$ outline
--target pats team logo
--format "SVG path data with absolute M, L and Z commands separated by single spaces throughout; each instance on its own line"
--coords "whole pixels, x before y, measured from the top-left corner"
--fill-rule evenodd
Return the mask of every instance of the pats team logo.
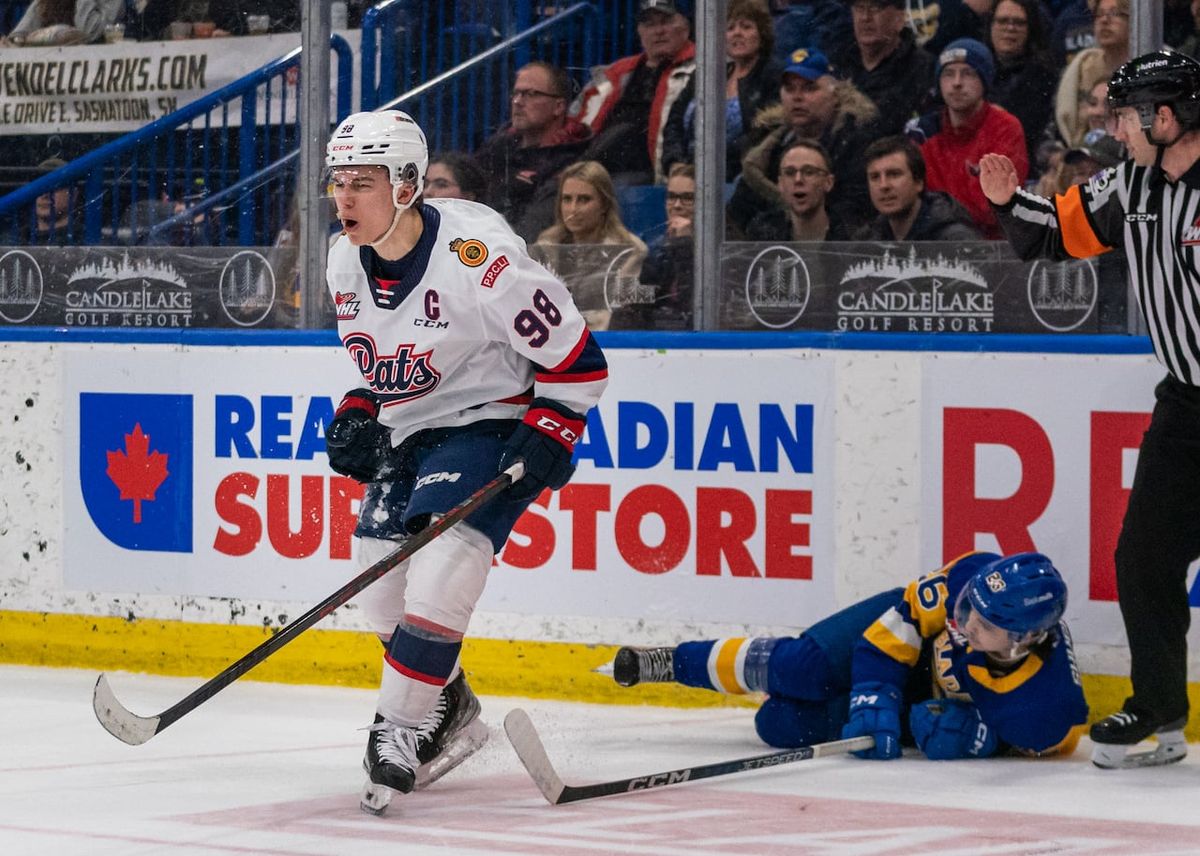
M 79 452 L 80 484 L 85 506 L 96 528 L 113 544 L 132 550 L 190 553 L 192 549 L 193 422 L 193 399 L 188 395 L 104 393 L 81 393 L 79 402 L 80 446 Z
M 360 309 L 360 303 L 355 292 L 344 293 L 340 292 L 335 292 L 335 298 L 336 316 L 338 321 L 345 320 L 352 320 L 356 318 Z
M 399 344 L 391 355 L 382 353 L 370 334 L 359 332 L 345 336 L 344 345 L 363 377 L 378 394 L 385 406 L 400 403 L 422 397 L 433 391 L 440 384 L 441 374 L 432 364 L 433 349 L 418 352 L 412 343 Z
M 468 239 L 454 238 L 449 245 L 450 251 L 456 253 L 460 261 L 465 265 L 473 268 L 481 265 L 488 259 L 488 250 L 485 244 L 476 239 Z

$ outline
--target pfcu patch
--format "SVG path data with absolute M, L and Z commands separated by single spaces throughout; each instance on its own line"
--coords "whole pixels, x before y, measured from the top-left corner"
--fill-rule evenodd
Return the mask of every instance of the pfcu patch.
M 356 318 L 360 309 L 360 303 L 355 292 L 346 293 L 336 292 L 335 297 L 336 316 L 338 320 L 352 320 Z
M 449 245 L 450 251 L 456 253 L 460 261 L 465 265 L 473 268 L 482 265 L 488 257 L 488 250 L 485 244 L 476 239 L 468 239 L 454 238 Z
M 485 273 L 480 283 L 481 287 L 492 288 L 496 280 L 502 271 L 510 265 L 506 255 L 501 254 L 489 267 Z

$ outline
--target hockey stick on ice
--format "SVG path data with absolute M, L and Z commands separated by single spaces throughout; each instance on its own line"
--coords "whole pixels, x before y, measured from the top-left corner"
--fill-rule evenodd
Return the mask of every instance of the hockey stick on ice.
M 706 778 L 754 770 L 816 758 L 869 749 L 874 746 L 874 737 L 867 736 L 835 741 L 744 758 L 611 781 L 580 785 L 566 785 L 555 770 L 531 720 L 524 710 L 518 708 L 510 711 L 504 721 L 505 731 L 517 755 L 547 801 L 554 805 L 655 788 Z
M 286 627 L 180 701 L 152 718 L 134 715 L 120 703 L 112 692 L 105 674 L 100 674 L 94 688 L 93 705 L 96 716 L 103 727 L 117 738 L 131 745 L 142 744 L 200 705 L 263 661 L 433 540 L 487 503 L 524 474 L 524 464 L 518 461 L 453 509 L 417 534 L 407 539 L 398 549 L 381 559 Z

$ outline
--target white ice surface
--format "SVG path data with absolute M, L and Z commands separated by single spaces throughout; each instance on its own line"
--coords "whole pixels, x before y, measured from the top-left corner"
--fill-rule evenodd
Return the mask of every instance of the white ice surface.
M 1200 854 L 1200 751 L 1172 768 L 1103 772 L 1089 764 L 1087 741 L 1070 760 L 995 760 L 932 763 L 915 756 L 885 764 L 838 757 L 564 806 L 547 806 L 521 767 L 499 726 L 507 709 L 519 705 L 529 710 L 561 775 L 573 785 L 765 753 L 754 737 L 750 710 L 725 709 L 700 711 L 484 698 L 484 716 L 494 728 L 485 749 L 425 792 L 395 799 L 386 817 L 365 816 L 357 807 L 365 735 L 357 730 L 372 720 L 374 692 L 239 681 L 140 747 L 125 746 L 100 728 L 91 710 L 92 672 L 0 666 L 0 853 L 108 856 L 139 854 L 501 854 L 755 854 Z M 116 696 L 133 712 L 150 716 L 177 702 L 202 681 L 115 673 L 109 676 Z

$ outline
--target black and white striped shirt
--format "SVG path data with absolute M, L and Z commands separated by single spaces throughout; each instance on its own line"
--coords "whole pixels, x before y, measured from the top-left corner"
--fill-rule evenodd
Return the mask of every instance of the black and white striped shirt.
M 1086 184 L 1074 186 L 1052 201 L 1019 189 L 1009 205 L 995 208 L 1008 239 L 1022 259 L 1045 257 L 1058 259 L 1090 257 L 1123 244 L 1130 273 L 1157 357 L 1174 377 L 1189 385 L 1200 386 L 1200 160 L 1175 183 L 1168 182 L 1160 170 L 1128 161 L 1093 176 Z

